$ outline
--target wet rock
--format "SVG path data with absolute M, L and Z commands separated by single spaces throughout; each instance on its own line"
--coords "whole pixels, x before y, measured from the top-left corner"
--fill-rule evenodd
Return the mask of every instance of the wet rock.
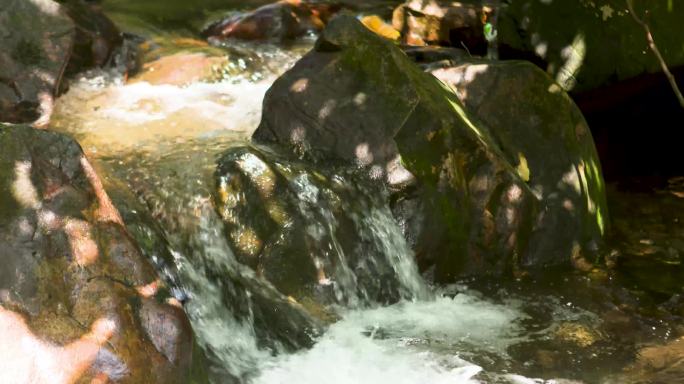
M 597 88 L 644 73 L 656 73 L 661 71 L 660 65 L 648 48 L 645 33 L 628 12 L 624 1 L 611 3 L 605 1 L 545 2 L 533 0 L 513 1 L 501 7 L 498 16 L 498 42 L 501 58 L 525 59 L 533 61 L 546 71 L 565 89 L 580 92 Z M 681 29 L 680 24 L 684 14 L 684 6 L 670 2 L 634 2 L 636 12 L 649 22 L 657 44 L 665 60 L 671 67 L 682 66 L 684 62 L 684 51 L 681 46 L 681 33 L 672 33 Z
M 85 69 L 104 66 L 109 63 L 116 49 L 122 45 L 123 41 L 122 34 L 110 19 L 103 13 L 99 4 L 82 0 L 68 0 L 61 2 L 65 12 L 73 21 L 75 25 L 75 40 L 71 56 L 66 71 L 67 76 L 73 75 Z
M 373 34 L 352 18 L 342 16 L 333 20 L 317 43 L 315 48 L 278 80 L 266 95 L 262 122 L 252 138 L 260 143 L 278 143 L 296 156 L 321 162 L 338 161 L 364 167 L 374 178 L 384 178 L 401 191 L 393 197 L 399 218 L 423 266 L 435 265 L 438 280 L 449 280 L 460 274 L 479 273 L 497 273 L 522 265 L 532 257 L 526 253 L 538 202 L 532 191 L 501 151 L 489 130 L 467 113 L 457 97 L 431 76 L 422 72 L 392 43 Z M 395 174 L 406 174 L 407 183 L 394 183 Z
M 205 354 L 211 382 L 242 382 L 253 373 L 255 364 L 268 351 L 273 354 L 291 352 L 312 346 L 323 327 L 318 316 L 312 316 L 298 303 L 279 292 L 268 282 L 256 276 L 253 270 L 237 262 L 224 237 L 224 226 L 211 199 L 216 158 L 219 149 L 208 150 L 203 144 L 194 144 L 172 154 L 162 150 L 141 156 L 127 157 L 125 164 L 98 150 L 98 163 L 102 175 L 106 175 L 105 185 L 110 196 L 120 212 L 129 232 L 137 241 L 146 259 L 151 260 L 164 279 L 173 296 L 184 303 L 194 328 L 198 345 Z
M 400 33 L 390 25 L 388 24 L 377 15 L 370 15 L 363 17 L 360 21 L 370 30 L 381 36 L 385 37 L 391 40 L 396 40 L 400 37 Z
M 32 339 L 46 351 L 44 356 L 33 350 L 21 357 L 34 362 L 25 377 L 48 377 L 62 374 L 64 367 L 75 367 L 69 379 L 75 381 L 106 380 L 131 383 L 186 383 L 191 373 L 193 341 L 191 326 L 177 300 L 168 296 L 168 290 L 127 231 L 119 214 L 109 199 L 92 167 L 77 144 L 66 136 L 49 132 L 37 131 L 25 126 L 1 126 L 0 132 L 0 240 L 3 244 L 0 256 L 4 261 L 0 273 L 0 328 L 9 327 L 13 335 Z
M 0 5 L 0 67 L 4 69 L 0 75 L 0 122 L 19 123 L 32 123 L 36 126 L 41 127 L 48 125 L 55 98 L 63 87 L 62 77 L 72 75 L 85 69 L 103 66 L 109 62 L 115 49 L 121 46 L 123 40 L 119 31 L 109 19 L 93 4 L 77 0 L 71 0 L 61 3 L 50 0 L 1 0 Z
M 469 58 L 466 50 L 449 47 L 425 46 L 402 46 L 402 50 L 418 65 L 425 70 L 427 70 L 454 66 Z
M 593 330 L 580 324 L 570 323 L 563 323 L 558 325 L 554 335 L 559 342 L 569 343 L 584 348 L 589 347 L 600 340 L 600 335 Z
M 416 0 L 411 0 L 395 9 L 392 22 L 394 28 L 402 33 L 402 42 L 411 45 L 443 45 L 468 49 L 471 54 L 483 55 L 487 50 L 487 42 L 484 35 L 484 24 L 487 17 L 491 12 L 491 8 L 484 7 L 478 2 L 457 2 L 433 0 L 428 1 Z
M 0 80 L 0 121 L 16 123 L 34 123 L 40 127 L 48 123 L 55 97 L 74 43 L 75 31 L 74 25 L 59 4 L 50 0 L 0 0 Z
M 618 382 L 633 384 L 661 384 L 679 382 L 684 376 L 684 362 L 681 357 L 684 356 L 684 338 L 679 338 L 663 345 L 658 345 L 646 347 L 640 350 L 636 361 L 628 368 L 626 373 L 618 378 Z
M 633 286 L 657 296 L 670 296 L 682 293 L 681 281 L 684 276 L 684 230 L 681 223 L 684 218 L 684 188 L 681 184 L 681 178 L 673 178 L 660 184 L 652 181 L 636 179 L 624 184 L 609 184 L 608 191 L 611 214 L 615 221 L 610 236 L 610 243 L 613 247 L 611 259 L 607 259 L 627 286 Z
M 239 261 L 255 270 L 258 276 L 270 282 L 281 292 L 302 304 L 313 313 L 325 319 L 331 316 L 324 307 L 330 304 L 342 304 L 354 307 L 362 304 L 394 302 L 420 293 L 422 287 L 405 280 L 397 270 L 405 265 L 412 265 L 411 254 L 399 229 L 392 233 L 393 218 L 382 189 L 344 169 L 315 169 L 303 163 L 291 161 L 272 152 L 248 147 L 230 149 L 219 161 L 216 176 L 219 189 L 216 198 L 219 213 L 226 224 L 227 236 Z
M 288 40 L 303 36 L 309 33 L 318 32 L 323 29 L 325 25 L 333 15 L 342 9 L 341 5 L 335 4 L 315 3 L 298 0 L 283 0 L 275 3 L 263 6 L 251 12 L 236 15 L 212 24 L 203 31 L 204 37 L 223 39 L 232 38 L 244 40 Z
M 592 261 L 608 228 L 608 213 L 601 167 L 589 127 L 575 104 L 548 75 L 528 62 L 488 62 L 469 59 L 454 67 L 432 70 L 432 74 L 453 89 L 467 110 L 490 128 L 491 134 L 507 160 L 532 190 L 541 206 L 529 242 L 528 257 L 523 263 L 530 267 L 572 262 L 579 269 L 588 271 L 592 270 Z

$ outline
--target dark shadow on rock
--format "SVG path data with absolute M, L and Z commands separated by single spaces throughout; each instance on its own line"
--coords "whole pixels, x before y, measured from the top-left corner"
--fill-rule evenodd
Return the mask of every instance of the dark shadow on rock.
M 0 5 L 0 67 L 3 71 L 0 75 L 0 121 L 16 123 L 28 123 L 38 120 L 37 125 L 45 125 L 49 120 L 55 95 L 68 61 L 74 41 L 74 24 L 65 14 L 58 3 L 48 0 L 25 1 L 21 0 L 1 0 Z
M 567 94 L 547 75 L 529 62 L 492 62 L 470 59 L 454 67 L 431 71 L 434 75 L 452 87 L 468 111 L 475 115 L 489 127 L 494 139 L 502 150 L 508 162 L 514 165 L 540 202 L 541 209 L 531 236 L 526 265 L 531 268 L 544 268 L 550 265 L 574 265 L 580 268 L 590 268 L 595 258 L 609 225 L 607 205 L 601 167 L 590 130 L 580 111 Z

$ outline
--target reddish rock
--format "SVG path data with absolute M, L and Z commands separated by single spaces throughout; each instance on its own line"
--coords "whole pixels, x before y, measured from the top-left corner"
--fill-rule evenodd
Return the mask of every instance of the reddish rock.
M 300 0 L 284 0 L 258 8 L 250 12 L 236 15 L 212 24 L 203 31 L 203 36 L 222 39 L 233 38 L 245 40 L 284 40 L 297 38 L 313 32 L 318 32 L 323 29 L 332 16 L 341 10 L 342 6 L 335 4 L 305 3 Z
M 0 126 L 0 244 L 0 258 L 3 262 L 0 270 L 0 358 L 3 362 L 12 361 L 18 370 L 2 370 L 0 382 L 29 383 L 53 382 L 60 383 L 86 382 L 139 383 L 185 383 L 189 380 L 193 342 L 189 321 L 176 300 L 165 295 L 166 289 L 152 266 L 125 228 L 123 221 L 104 190 L 98 177 L 76 142 L 60 134 L 36 130 L 23 126 Z

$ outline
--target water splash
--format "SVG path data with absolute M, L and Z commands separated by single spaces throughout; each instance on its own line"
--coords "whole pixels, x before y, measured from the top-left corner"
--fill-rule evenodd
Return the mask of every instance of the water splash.
M 405 384 L 426 383 L 462 384 L 481 383 L 475 378 L 483 369 L 463 359 L 454 344 L 469 345 L 473 348 L 496 341 L 495 352 L 504 355 L 506 347 L 517 340 L 521 330 L 516 321 L 525 315 L 517 308 L 491 303 L 467 294 L 460 294 L 453 298 L 442 297 L 432 301 L 404 302 L 392 306 L 348 312 L 338 323 L 331 326 L 329 330 L 311 350 L 281 358 L 267 363 L 262 372 L 253 382 L 257 384 L 288 383 L 312 384 L 321 382 L 338 384 L 391 383 Z

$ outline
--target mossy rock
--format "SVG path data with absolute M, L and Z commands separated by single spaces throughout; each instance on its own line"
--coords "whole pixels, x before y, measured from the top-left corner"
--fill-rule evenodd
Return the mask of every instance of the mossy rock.
M 585 180 L 578 176 L 581 191 L 588 191 L 597 207 L 605 207 L 598 162 L 588 130 L 584 130 L 582 140 L 569 141 L 584 120 L 564 94 L 554 95 L 545 91 L 549 99 L 540 104 L 533 99 L 544 95 L 527 92 L 519 97 L 521 103 L 529 97 L 535 108 L 563 106 L 568 110 L 566 120 L 538 122 L 545 127 L 530 125 L 518 140 L 502 126 L 475 111 L 470 111 L 446 85 L 422 71 L 393 43 L 373 34 L 351 17 L 340 16 L 330 23 L 312 51 L 274 83 L 265 98 L 262 122 L 254 135 L 254 141 L 276 144 L 297 157 L 321 164 L 340 163 L 362 167 L 379 180 L 384 178 L 395 190 L 392 200 L 397 219 L 404 229 L 422 268 L 433 268 L 437 281 L 449 281 L 470 274 L 503 274 L 571 264 L 572 256 L 547 253 L 543 235 L 562 239 L 570 228 L 585 241 L 584 233 L 596 234 L 599 220 L 596 215 L 575 221 L 543 220 L 548 204 L 531 188 L 529 170 L 522 169 L 519 153 L 529 152 L 529 147 L 547 148 L 547 154 L 568 153 L 567 162 L 545 171 L 536 154 L 533 160 L 534 175 L 555 174 L 557 168 L 575 169 L 571 160 L 583 159 Z M 401 185 L 393 184 L 392 172 L 397 169 L 409 170 L 413 177 Z M 550 79 L 535 77 L 535 87 L 551 85 Z M 503 105 L 501 119 L 514 119 Z M 584 242 L 571 255 L 580 256 Z M 487 93 L 485 85 L 471 92 Z M 552 139 L 555 135 L 569 140 Z M 508 103 L 498 96 L 498 103 Z
M 451 87 L 469 112 L 488 126 L 493 137 L 508 163 L 512 164 L 540 202 L 540 213 L 535 222 L 525 263 L 526 267 L 542 267 L 572 262 L 582 269 L 590 264 L 585 258 L 592 260 L 600 246 L 609 224 L 604 183 L 599 160 L 590 130 L 580 111 L 567 94 L 549 76 L 529 62 L 513 61 L 492 62 L 466 58 L 457 66 L 431 71 L 435 76 Z

